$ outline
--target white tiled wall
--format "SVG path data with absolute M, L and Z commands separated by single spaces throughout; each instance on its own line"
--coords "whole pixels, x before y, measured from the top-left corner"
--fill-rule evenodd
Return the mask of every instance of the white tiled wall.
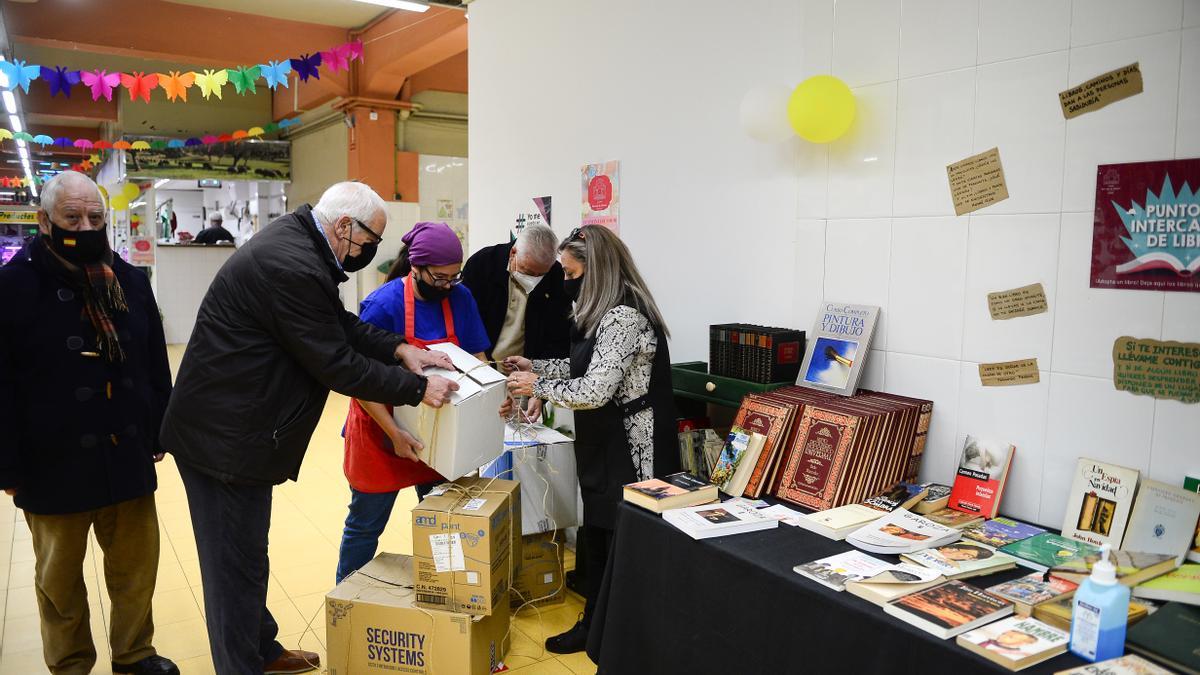
M 1200 295 L 1096 290 L 1088 286 L 1096 164 L 1200 156 L 1200 28 L 1200 3 L 1193 0 L 979 0 L 806 0 L 804 76 L 832 72 L 855 89 L 861 117 L 851 134 L 826 148 L 828 163 L 814 150 L 799 155 L 801 227 L 811 240 L 824 231 L 824 278 L 797 289 L 796 310 L 810 310 L 818 297 L 880 304 L 885 309 L 872 358 L 865 385 L 933 399 L 937 405 L 923 472 L 926 479 L 949 481 L 966 434 L 1003 437 L 1019 447 L 1003 509 L 1016 516 L 1056 526 L 1062 518 L 1069 471 L 1080 454 L 1131 466 L 1172 484 L 1200 471 L 1200 406 L 1133 396 L 1114 389 L 1111 381 L 1113 340 L 1121 335 L 1200 341 Z M 954 218 L 944 173 L 947 163 L 998 146 L 1011 198 L 968 216 Z M 1141 63 L 1145 93 L 1073 120 L 1063 120 L 1056 93 L 1101 73 L 1135 61 Z M 1045 315 L 993 322 L 985 294 L 1037 282 L 1045 286 L 1051 310 Z M 1042 381 L 1029 387 L 980 387 L 977 363 L 1037 357 Z M 827 212 L 812 205 L 826 198 Z
M 1081 454 L 1119 461 L 1172 484 L 1200 471 L 1200 407 L 1117 393 L 1111 383 L 1111 346 L 1119 335 L 1200 342 L 1200 294 L 1094 290 L 1087 287 L 1096 163 L 1200 156 L 1200 0 L 741 0 L 735 9 L 691 0 L 607 0 L 603 3 L 566 3 L 559 0 L 505 0 L 471 5 L 471 247 L 505 239 L 510 221 L 533 195 L 554 195 L 554 228 L 562 234 L 579 223 L 579 166 L 586 161 L 621 159 L 621 237 L 629 245 L 667 317 L 675 361 L 707 358 L 706 325 L 726 321 L 780 322 L 807 329 L 822 297 L 884 307 L 862 386 L 931 398 L 937 404 L 924 470 L 927 479 L 949 480 L 966 434 L 1009 438 L 1019 449 L 1003 510 L 1047 525 L 1059 525 L 1070 464 Z M 844 79 L 855 93 L 859 111 L 847 136 L 825 147 L 800 141 L 765 146 L 748 139 L 738 126 L 738 105 L 743 92 L 758 83 L 794 83 L 827 72 Z M 999 147 L 1011 198 L 968 216 L 954 217 L 944 166 L 993 147 Z M 1145 93 L 1072 120 L 1062 119 L 1057 92 L 1135 60 L 1142 66 Z M 1049 313 L 997 323 L 987 314 L 986 293 L 1039 282 L 1048 293 Z M 1042 377 L 1038 385 L 1001 388 L 979 386 L 977 363 L 1037 357 Z

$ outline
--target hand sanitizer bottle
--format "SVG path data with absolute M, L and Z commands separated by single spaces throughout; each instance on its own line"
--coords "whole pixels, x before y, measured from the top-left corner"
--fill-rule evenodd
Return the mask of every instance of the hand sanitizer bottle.
M 1119 657 L 1123 654 L 1130 597 L 1130 589 L 1117 582 L 1116 569 L 1110 558 L 1110 546 L 1106 544 L 1101 547 L 1100 558 L 1093 566 L 1091 574 L 1080 586 L 1074 595 L 1070 640 L 1070 651 L 1081 658 L 1093 662 Z

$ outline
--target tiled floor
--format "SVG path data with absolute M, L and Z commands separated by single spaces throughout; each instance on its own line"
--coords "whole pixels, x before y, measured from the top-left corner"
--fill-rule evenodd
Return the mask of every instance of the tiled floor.
M 267 603 L 279 624 L 282 644 L 320 653 L 324 662 L 324 594 L 332 587 L 342 523 L 347 511 L 348 489 L 342 471 L 342 443 L 339 435 L 348 400 L 332 394 L 305 461 L 299 481 L 278 487 L 274 493 L 270 551 L 272 572 Z M 203 619 L 203 601 L 196 550 L 184 490 L 170 456 L 159 467 L 158 508 L 162 541 L 157 588 L 154 599 L 155 645 L 160 653 L 177 661 L 184 675 L 213 673 Z M 28 527 L 9 497 L 0 495 L 0 620 L 4 628 L 0 643 L 0 675 L 27 675 L 47 672 L 42 659 L 38 615 L 33 588 L 33 554 Z M 595 668 L 583 653 L 559 658 L 544 652 L 541 645 L 545 637 L 568 629 L 582 610 L 581 599 L 569 593 L 567 603 L 537 612 L 529 607 L 512 621 L 511 648 L 504 662 L 519 675 L 551 675 L 594 674 Z M 89 590 L 92 632 L 100 656 L 95 673 L 109 673 L 109 655 L 106 643 L 109 600 L 102 581 L 102 553 L 92 537 L 84 573 Z M 397 501 L 392 521 L 381 542 L 381 551 L 412 553 L 409 513 L 416 496 L 410 489 Z M 172 363 L 177 365 L 182 349 L 171 348 Z

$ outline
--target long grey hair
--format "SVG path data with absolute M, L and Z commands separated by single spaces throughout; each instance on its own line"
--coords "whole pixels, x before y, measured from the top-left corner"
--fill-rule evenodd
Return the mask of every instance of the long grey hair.
M 603 226 L 589 225 L 577 229 L 560 244 L 559 251 L 574 257 L 587 267 L 574 312 L 574 321 L 587 338 L 592 337 L 603 316 L 614 307 L 632 302 L 634 307 L 644 314 L 653 327 L 661 330 L 666 337 L 669 332 L 653 298 L 626 245 L 613 233 Z

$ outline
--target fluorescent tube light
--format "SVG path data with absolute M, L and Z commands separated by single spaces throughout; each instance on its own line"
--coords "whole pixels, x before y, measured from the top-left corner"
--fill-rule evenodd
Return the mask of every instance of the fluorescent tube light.
M 4 106 L 8 114 L 13 115 L 17 114 L 16 100 L 11 90 L 5 90 L 2 94 Z
M 28 162 L 29 158 L 28 149 L 25 147 L 18 147 L 18 153 L 20 157 L 23 162 Z
M 160 179 L 155 182 L 153 186 L 154 189 L 158 189 L 170 181 L 169 177 L 164 179 Z
M 10 114 L 9 116 L 9 120 L 11 128 L 14 133 L 19 133 L 24 131 L 23 125 L 20 117 L 16 115 Z
M 428 5 L 408 0 L 356 0 L 363 3 L 421 13 L 425 12 L 429 9 Z

